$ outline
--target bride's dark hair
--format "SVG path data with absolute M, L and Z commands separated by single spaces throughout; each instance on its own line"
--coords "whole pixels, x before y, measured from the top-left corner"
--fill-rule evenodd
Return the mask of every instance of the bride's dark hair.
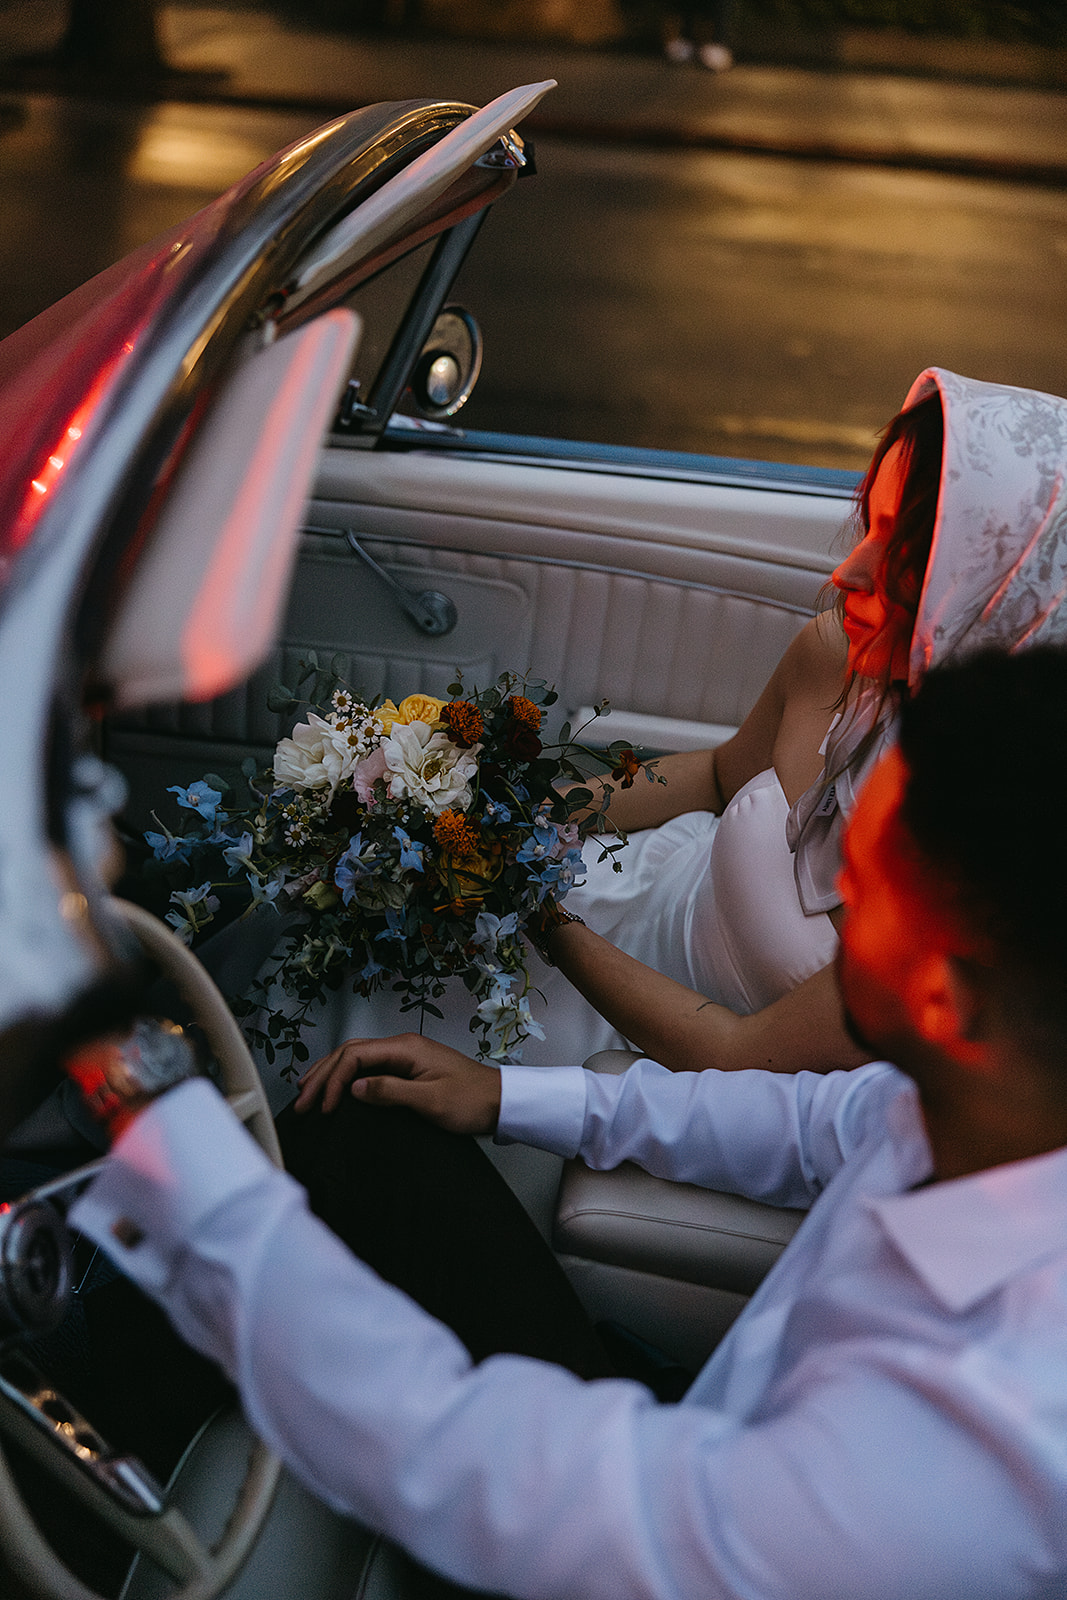
M 871 488 L 888 451 L 899 444 L 901 452 L 902 488 L 893 534 L 886 549 L 883 568 L 884 590 L 888 600 L 915 617 L 930 555 L 939 498 L 944 440 L 943 409 L 938 391 L 896 415 L 883 431 L 869 467 L 857 487 L 853 519 L 857 542 L 869 531 Z M 844 592 L 836 589 L 831 609 L 843 620 Z M 845 705 L 855 676 L 849 672 L 837 707 Z M 892 685 L 885 684 L 887 696 Z
M 939 392 L 935 392 L 899 414 L 887 426 L 856 494 L 859 521 L 865 533 L 869 527 L 869 505 L 871 488 L 886 454 L 898 442 L 901 448 L 903 483 L 893 536 L 887 548 L 884 562 L 885 592 L 890 600 L 915 615 L 930 554 L 936 518 L 942 469 L 944 438 L 943 411 Z
M 884 429 L 871 462 L 856 490 L 854 518 L 858 542 L 869 530 L 869 500 L 872 486 L 887 452 L 899 442 L 902 456 L 902 489 L 893 534 L 887 546 L 883 565 L 884 587 L 887 598 L 915 618 L 932 546 L 939 498 L 944 442 L 943 408 L 937 391 L 896 415 Z M 861 768 L 877 735 L 888 704 L 906 693 L 906 684 L 886 681 L 867 733 L 845 763 L 851 768 Z M 850 670 L 846 672 L 841 694 L 832 708 L 845 716 L 856 674 Z M 831 608 L 842 622 L 845 594 L 837 589 Z M 826 768 L 823 777 L 823 788 L 831 786 L 838 774 Z

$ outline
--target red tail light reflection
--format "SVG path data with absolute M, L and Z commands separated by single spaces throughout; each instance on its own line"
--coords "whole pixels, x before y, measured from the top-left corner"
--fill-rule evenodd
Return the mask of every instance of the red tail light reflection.
M 13 550 L 20 549 L 28 540 L 48 496 L 53 493 L 77 450 L 87 427 L 120 365 L 133 348 L 132 342 L 125 341 L 119 353 L 101 367 L 81 402 L 71 415 L 41 467 L 33 478 L 11 533 L 10 545 Z

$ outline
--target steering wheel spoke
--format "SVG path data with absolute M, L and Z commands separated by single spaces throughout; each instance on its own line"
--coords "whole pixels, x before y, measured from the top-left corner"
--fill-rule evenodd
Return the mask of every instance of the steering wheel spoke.
M 215 1546 L 205 1543 L 182 1514 L 166 1504 L 165 1492 L 139 1460 L 112 1451 L 100 1435 L 10 1343 L 0 1346 L 0 1433 L 15 1442 L 96 1516 L 173 1581 L 172 1600 L 214 1600 L 231 1582 L 256 1540 L 270 1509 L 281 1465 L 261 1441 L 254 1441 L 231 1515 Z M 282 1162 L 265 1091 L 243 1037 L 223 998 L 193 953 L 162 923 L 137 906 L 116 900 L 111 906 L 188 1005 L 218 1066 L 217 1084 L 234 1111 L 275 1164 Z M 63 1565 L 37 1527 L 0 1448 L 0 1544 L 12 1569 L 45 1600 L 102 1600 Z M 102 1163 L 98 1162 L 43 1186 L 18 1204 L 67 1201 L 91 1180 Z M 36 1251 L 27 1249 L 26 1278 L 31 1290 L 42 1273 Z
M 258 1097 L 248 1092 L 240 1091 L 239 1092 L 227 1094 L 226 1099 L 228 1104 L 235 1115 L 242 1123 L 249 1124 L 260 1112 L 260 1103 Z

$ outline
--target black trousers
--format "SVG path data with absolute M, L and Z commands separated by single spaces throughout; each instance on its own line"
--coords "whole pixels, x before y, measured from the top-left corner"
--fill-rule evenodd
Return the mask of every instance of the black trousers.
M 524 1208 L 474 1139 L 446 1133 L 404 1109 L 370 1107 L 346 1096 L 334 1114 L 282 1112 L 276 1122 L 286 1167 L 307 1189 L 312 1209 L 363 1261 L 455 1331 L 476 1362 L 493 1353 L 516 1353 L 553 1361 L 584 1377 L 606 1376 L 615 1370 L 574 1291 Z

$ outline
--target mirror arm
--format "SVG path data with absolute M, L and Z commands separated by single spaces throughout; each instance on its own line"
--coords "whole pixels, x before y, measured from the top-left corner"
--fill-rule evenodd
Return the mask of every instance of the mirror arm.
M 394 412 L 443 303 L 486 215 L 484 207 L 456 225 L 440 240 L 422 278 L 413 304 L 386 357 L 369 399 L 370 405 L 379 419 L 389 418 Z

